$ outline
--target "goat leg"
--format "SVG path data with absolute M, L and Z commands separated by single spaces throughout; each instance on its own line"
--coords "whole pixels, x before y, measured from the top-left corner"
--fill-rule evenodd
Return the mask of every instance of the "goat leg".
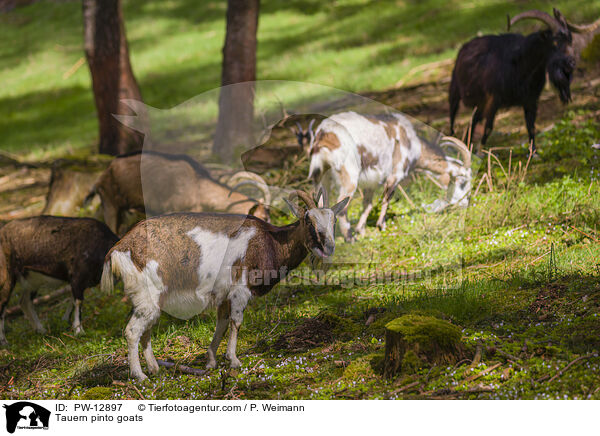
M 218 307 L 217 315 L 217 319 L 215 331 L 212 341 L 207 351 L 207 360 L 206 369 L 213 369 L 217 367 L 216 356 L 218 348 L 223 336 L 227 329 L 229 323 L 230 311 L 230 305 L 228 300 Z
M 382 203 L 381 210 L 379 217 L 376 224 L 377 228 L 382 231 L 386 229 L 386 216 L 389 203 L 393 195 L 397 185 L 399 181 L 396 175 L 390 175 L 386 181 L 384 186 L 384 190 Z
M 27 318 L 35 331 L 40 334 L 46 334 L 46 330 L 41 323 L 34 308 L 32 300 L 31 291 L 28 283 L 22 278 L 19 279 L 22 288 L 21 292 L 20 305 L 26 318 Z
M 366 222 L 370 213 L 373 208 L 373 189 L 365 189 L 363 195 L 364 195 L 363 202 L 363 211 L 356 227 L 356 231 L 361 235 L 364 235 L 365 232 Z
M 248 288 L 242 286 L 238 286 L 230 292 L 229 299 L 231 309 L 230 312 L 230 334 L 226 353 L 226 357 L 230 362 L 230 367 L 235 369 L 241 367 L 241 363 L 236 354 L 238 332 L 243 320 L 243 313 L 251 294 Z
M 524 107 L 524 112 L 527 130 L 528 132 L 529 143 L 532 144 L 532 154 L 535 154 L 536 150 L 535 143 L 535 124 L 537 113 L 537 105 L 528 105 Z

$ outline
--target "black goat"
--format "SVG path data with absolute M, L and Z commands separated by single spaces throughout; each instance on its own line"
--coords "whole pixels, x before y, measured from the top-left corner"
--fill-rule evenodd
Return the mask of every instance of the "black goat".
M 526 36 L 515 34 L 489 35 L 476 38 L 463 45 L 458 54 L 452 76 L 449 94 L 450 112 L 450 132 L 454 135 L 454 121 L 461 99 L 467 107 L 475 107 L 471 125 L 471 132 L 475 131 L 477 124 L 485 117 L 486 123 L 480 145 L 484 145 L 493 128 L 494 119 L 498 109 L 522 105 L 532 150 L 535 151 L 535 122 L 539 97 L 545 84 L 547 71 L 551 83 L 558 91 L 561 101 L 565 104 L 571 100 L 570 86 L 576 62 L 576 54 L 573 49 L 573 38 L 570 25 L 556 8 L 553 17 L 544 12 L 534 10 L 521 13 L 509 21 L 509 27 L 523 19 L 536 19 L 545 23 L 549 28 Z

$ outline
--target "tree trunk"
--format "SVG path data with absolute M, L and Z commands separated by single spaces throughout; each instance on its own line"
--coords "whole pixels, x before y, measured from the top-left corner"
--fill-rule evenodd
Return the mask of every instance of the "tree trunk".
M 127 127 L 114 118 L 112 114 L 135 115 L 126 105 L 120 103 L 120 99 L 128 99 L 141 100 L 141 94 L 130 64 L 128 48 L 120 3 L 120 0 L 83 0 L 83 6 L 85 49 L 87 60 L 90 68 L 92 83 L 99 123 L 99 152 L 114 155 L 140 149 L 143 144 L 143 134 Z
M 222 78 L 222 86 L 219 99 L 219 116 L 213 146 L 213 153 L 217 154 L 224 162 L 231 161 L 235 149 L 246 144 L 245 150 L 253 145 L 254 89 L 254 82 L 256 78 L 256 53 L 258 20 L 260 0 L 228 0 L 226 35 L 223 51 Z

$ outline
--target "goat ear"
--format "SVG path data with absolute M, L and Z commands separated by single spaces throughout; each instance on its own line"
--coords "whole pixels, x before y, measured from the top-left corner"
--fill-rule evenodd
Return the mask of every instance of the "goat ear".
M 332 205 L 331 209 L 337 217 L 347 206 L 350 200 L 350 197 L 347 197 L 342 200 L 333 206 Z
M 315 198 L 315 202 L 317 206 L 317 207 L 321 208 L 326 207 L 325 202 L 323 187 L 321 185 L 318 190 L 318 192 Z
M 300 219 L 304 216 L 303 212 L 299 206 L 291 202 L 287 199 L 283 198 L 285 199 L 283 199 L 290 209 L 292 213 L 296 218 Z

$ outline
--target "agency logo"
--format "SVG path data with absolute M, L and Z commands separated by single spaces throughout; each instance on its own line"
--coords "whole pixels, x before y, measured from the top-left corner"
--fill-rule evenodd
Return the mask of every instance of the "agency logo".
M 31 402 L 23 401 L 21 402 L 17 402 L 10 405 L 4 405 L 6 417 L 6 428 L 9 433 L 14 433 L 16 429 L 25 429 L 29 430 L 42 429 L 46 430 L 48 429 L 51 412 L 43 407 Z

